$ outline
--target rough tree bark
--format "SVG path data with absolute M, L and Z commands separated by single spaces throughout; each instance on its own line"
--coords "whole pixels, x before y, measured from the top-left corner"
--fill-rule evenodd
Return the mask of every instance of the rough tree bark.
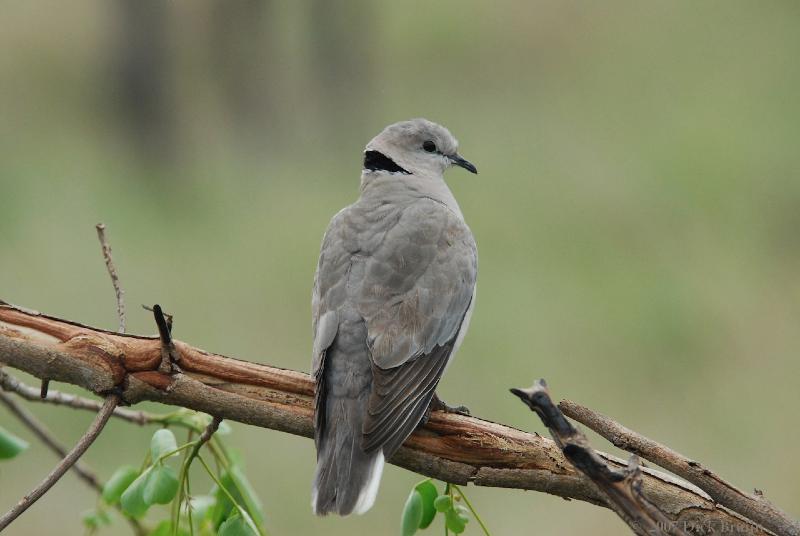
M 313 382 L 307 374 L 208 353 L 175 339 L 174 343 L 179 359 L 172 371 L 164 371 L 160 338 L 118 334 L 60 319 L 0 302 L 0 362 L 40 378 L 74 384 L 100 395 L 118 391 L 128 405 L 149 400 L 205 412 L 217 417 L 312 438 Z M 452 483 L 534 490 L 606 506 L 604 496 L 589 479 L 573 468 L 554 441 L 482 419 L 434 411 L 427 424 L 412 435 L 390 462 L 411 471 Z M 642 493 L 670 519 L 693 534 L 774 534 L 715 503 L 700 488 L 671 476 L 644 467 L 642 477 Z M 599 453 L 613 467 L 624 469 L 627 463 L 619 458 Z

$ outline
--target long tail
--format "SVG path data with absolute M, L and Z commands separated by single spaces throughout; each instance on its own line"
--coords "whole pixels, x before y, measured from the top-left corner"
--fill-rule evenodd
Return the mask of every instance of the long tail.
M 363 416 L 366 400 L 340 399 L 332 401 L 329 397 L 325 417 L 326 421 L 325 432 L 318 446 L 317 463 L 312 490 L 312 507 L 317 516 L 332 513 L 344 516 L 351 513 L 362 514 L 371 508 L 374 503 L 378 490 L 384 464 L 384 455 L 380 449 L 374 452 L 366 453 L 360 448 Z
M 317 379 L 315 422 L 315 439 L 317 450 L 317 464 L 312 489 L 312 508 L 317 515 L 333 513 L 345 516 L 353 512 L 361 514 L 369 510 L 375 501 L 384 464 L 384 457 L 381 447 L 367 452 L 362 449 L 364 421 L 372 384 L 371 361 L 365 344 L 366 328 L 360 318 L 357 323 L 344 325 L 325 355 L 323 368 Z

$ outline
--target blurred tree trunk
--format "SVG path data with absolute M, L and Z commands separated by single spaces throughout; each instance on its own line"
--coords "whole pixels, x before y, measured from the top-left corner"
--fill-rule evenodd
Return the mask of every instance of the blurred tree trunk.
M 311 65 L 321 108 L 320 115 L 328 132 L 335 133 L 344 128 L 364 128 L 371 119 L 365 113 L 371 108 L 362 104 L 363 100 L 371 95 L 373 75 L 371 51 L 369 44 L 375 42 L 371 37 L 376 22 L 373 4 L 365 0 L 355 0 L 347 2 L 338 2 L 327 0 L 313 0 L 310 18 Z
M 173 119 L 167 96 L 168 72 L 167 5 L 160 0 L 119 0 L 114 4 L 118 21 L 117 39 L 112 51 L 112 79 L 115 109 L 122 119 L 121 123 L 137 155 L 146 161 L 168 161 L 174 157 Z
M 273 11 L 274 3 L 268 0 L 230 0 L 223 2 L 215 2 L 211 10 L 210 51 L 213 78 L 219 86 L 222 104 L 235 124 L 234 132 L 239 135 L 239 142 L 257 145 L 270 138 L 270 134 L 280 129 L 275 128 L 276 90 L 271 78 L 275 73 L 275 41 L 269 29 L 269 18 Z

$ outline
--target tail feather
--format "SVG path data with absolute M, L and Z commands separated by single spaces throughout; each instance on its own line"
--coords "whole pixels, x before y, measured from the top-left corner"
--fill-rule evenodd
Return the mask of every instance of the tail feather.
M 370 468 L 366 486 L 361 489 L 355 506 L 353 512 L 359 515 L 363 514 L 369 510 L 374 504 L 378 491 L 384 466 L 384 454 L 379 451 L 374 454 L 373 462 Z
M 364 452 L 361 447 L 362 414 L 367 401 L 351 400 L 329 400 L 326 406 L 325 425 L 323 437 L 319 438 L 317 464 L 312 490 L 312 508 L 316 515 L 324 515 L 332 513 L 344 516 L 351 513 L 362 514 L 371 508 L 377 494 L 384 464 L 384 457 L 381 449 L 368 453 Z
M 342 314 L 345 319 L 340 326 L 336 337 L 325 352 L 320 370 L 316 377 L 315 412 L 315 441 L 317 449 L 317 464 L 312 489 L 312 509 L 317 515 L 336 514 L 344 516 L 354 512 L 360 514 L 366 512 L 373 504 L 377 494 L 384 463 L 383 448 L 364 449 L 364 425 L 373 381 L 371 357 L 365 342 L 367 335 L 366 325 L 360 315 L 354 312 L 350 315 Z

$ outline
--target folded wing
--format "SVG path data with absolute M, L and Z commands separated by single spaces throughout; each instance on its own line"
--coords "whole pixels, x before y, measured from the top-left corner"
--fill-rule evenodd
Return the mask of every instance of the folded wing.
M 381 448 L 387 459 L 398 448 L 423 418 L 450 357 L 458 342 L 458 338 L 473 299 L 477 270 L 477 255 L 474 240 L 469 229 L 460 217 L 438 202 L 423 198 L 407 208 L 395 226 L 388 231 L 382 244 L 367 261 L 358 302 L 358 307 L 367 324 L 368 338 L 367 343 L 373 360 L 373 385 L 363 432 L 363 450 L 369 452 Z

